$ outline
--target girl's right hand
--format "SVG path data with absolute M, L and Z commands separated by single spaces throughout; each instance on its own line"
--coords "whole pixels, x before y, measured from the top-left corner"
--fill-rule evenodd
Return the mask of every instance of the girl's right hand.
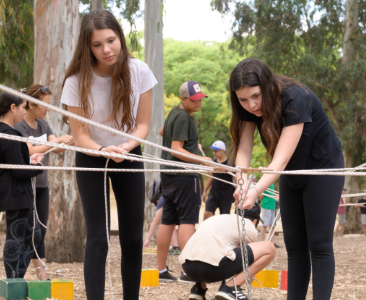
M 69 145 L 73 144 L 74 143 L 73 138 L 73 137 L 69 135 L 66 135 L 56 138 L 56 142 L 60 144 L 63 143 Z
M 31 156 L 30 157 L 32 166 L 33 165 L 40 163 L 41 163 L 42 159 L 43 161 L 44 155 L 40 153 L 36 153 Z
M 239 203 L 240 199 L 240 185 L 237 185 L 236 189 L 233 195 L 236 203 Z M 247 185 L 245 183 L 243 186 L 243 190 L 242 192 L 244 196 L 245 194 L 247 189 Z
M 106 152 L 117 154 L 122 154 L 123 150 L 123 149 L 120 148 L 112 145 L 113 146 L 103 147 L 101 150 L 101 151 Z M 116 162 L 117 163 L 121 162 L 125 159 L 121 158 L 113 157 L 106 156 L 108 155 L 103 155 L 103 157 L 109 158 Z

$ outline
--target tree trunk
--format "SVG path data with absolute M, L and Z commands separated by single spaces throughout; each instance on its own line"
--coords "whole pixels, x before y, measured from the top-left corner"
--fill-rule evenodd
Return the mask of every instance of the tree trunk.
M 358 24 L 358 0 L 346 0 L 346 4 L 345 25 L 343 41 L 343 53 L 342 62 L 344 65 L 348 65 L 350 63 L 355 59 L 356 55 L 356 50 L 353 44 L 353 40 L 355 39 L 354 35 L 357 34 Z
M 161 12 L 162 0 L 146 0 L 145 3 L 144 17 L 145 29 L 144 33 L 145 41 L 145 62 L 147 63 L 157 79 L 158 83 L 154 88 L 152 92 L 152 120 L 149 134 L 147 140 L 158 144 L 162 144 L 162 137 L 158 134 L 160 129 L 164 122 L 164 76 L 163 53 L 162 15 Z M 155 213 L 155 207 L 146 197 L 145 206 L 144 238 L 148 232 Z M 146 173 L 145 177 L 146 183 L 146 193 L 153 180 L 158 177 L 158 173 Z M 155 156 L 160 157 L 161 151 L 153 147 L 145 145 L 144 148 L 145 152 Z M 160 166 L 148 163 L 145 163 L 145 169 L 158 168 Z
M 357 32 L 358 26 L 358 0 L 347 0 L 346 4 L 345 25 L 343 41 L 343 51 L 342 64 L 346 67 L 355 60 L 356 56 L 356 50 L 353 43 L 354 36 Z M 362 233 L 359 209 L 352 206 L 346 208 L 347 214 L 347 221 L 346 226 L 345 233 Z M 346 176 L 345 185 L 347 189 L 347 194 L 359 193 L 361 189 L 360 181 L 360 177 L 350 176 Z M 344 154 L 345 160 L 345 164 L 346 168 L 350 167 L 354 167 L 354 161 L 351 150 L 350 150 Z M 346 203 L 353 203 L 357 202 L 357 198 L 345 198 Z
M 68 67 L 75 49 L 80 29 L 79 0 L 66 0 L 52 1 L 34 0 L 34 26 L 35 46 L 34 69 L 34 82 L 50 86 L 53 92 L 52 105 L 60 106 L 60 101 L 62 90 L 62 84 L 66 68 Z M 46 256 L 48 261 L 64 263 L 83 261 L 84 253 L 85 227 L 83 214 L 75 177 L 75 172 L 69 171 L 49 171 L 50 189 L 50 211 L 46 241 Z M 49 124 L 56 136 L 70 134 L 70 127 L 63 123 L 61 114 L 50 112 L 48 118 Z M 60 154 L 50 154 L 50 165 L 59 166 L 75 166 L 75 153 L 71 151 L 66 151 Z
M 102 9 L 104 8 L 103 1 L 104 0 L 92 0 L 90 6 L 90 11 L 96 10 L 98 9 Z
M 346 224 L 345 233 L 362 233 L 361 219 L 360 214 L 359 208 L 352 206 L 348 206 L 350 207 L 346 207 L 346 215 L 347 219 Z M 359 193 L 361 189 L 360 177 L 356 177 L 346 176 L 345 184 L 346 190 L 347 188 L 346 194 L 350 194 Z M 353 158 L 350 150 L 344 154 L 345 160 L 345 167 L 347 168 L 354 167 L 354 163 Z M 356 203 L 359 198 L 355 197 L 350 198 L 344 198 L 346 203 Z

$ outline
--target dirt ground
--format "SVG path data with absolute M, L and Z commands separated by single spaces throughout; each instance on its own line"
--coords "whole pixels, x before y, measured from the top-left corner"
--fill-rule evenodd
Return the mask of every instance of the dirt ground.
M 335 238 L 334 244 L 336 263 L 336 274 L 333 292 L 331 299 L 343 300 L 344 299 L 366 299 L 365 293 L 366 289 L 366 238 L 362 235 L 349 235 L 342 238 Z M 86 299 L 83 275 L 83 263 L 66 264 L 49 263 L 49 278 L 65 278 L 74 280 L 75 294 L 75 299 L 79 300 Z M 160 285 L 159 287 L 141 288 L 140 295 L 140 300 L 184 300 L 188 298 L 191 286 L 187 285 L 180 285 L 176 283 L 165 284 Z M 120 250 L 118 236 L 112 236 L 111 243 L 111 270 L 113 286 L 114 299 L 123 299 L 120 271 Z M 287 264 L 287 255 L 284 247 L 283 238 L 280 236 L 274 241 L 283 248 L 277 250 L 276 256 L 272 263 L 268 266 L 268 269 L 281 270 L 286 270 Z M 271 300 L 286 299 L 286 292 L 279 289 L 264 288 L 262 299 Z M 169 256 L 167 263 L 174 275 L 178 276 L 181 270 L 178 260 L 178 256 Z M 156 268 L 156 254 L 144 254 L 143 268 Z M 219 286 L 218 282 L 217 284 L 210 284 L 207 294 L 207 300 L 213 297 Z M 25 278 L 29 280 L 36 280 L 34 272 L 30 266 Z M 252 288 L 253 292 L 253 299 L 260 299 L 261 291 L 259 288 Z M 109 283 L 106 283 L 105 299 L 111 299 Z M 1 244 L 0 249 L 1 253 L 4 243 L 5 237 L 3 233 L 0 237 Z M 0 274 L 1 278 L 5 278 L 4 268 L 0 267 Z M 307 299 L 312 299 L 311 283 L 310 286 Z

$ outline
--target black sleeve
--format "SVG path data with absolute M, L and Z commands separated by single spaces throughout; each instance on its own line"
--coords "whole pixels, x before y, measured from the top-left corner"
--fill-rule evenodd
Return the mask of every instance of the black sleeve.
M 312 111 L 312 97 L 309 90 L 308 92 L 305 87 L 301 88 L 297 86 L 291 86 L 284 91 L 284 95 L 282 105 L 282 110 L 283 126 L 285 127 L 297 124 L 306 123 L 311 123 L 312 121 L 311 115 Z
M 25 162 L 21 151 L 21 142 L 13 141 L 4 139 L 2 142 L 2 151 L 4 155 L 5 160 L 7 164 L 22 165 L 29 165 L 30 161 Z M 12 169 L 12 173 L 15 178 L 21 179 L 25 179 L 34 177 L 44 172 L 42 171 L 44 170 L 37 170 L 17 169 Z M 40 165 L 42 164 L 38 164 L 36 165 Z

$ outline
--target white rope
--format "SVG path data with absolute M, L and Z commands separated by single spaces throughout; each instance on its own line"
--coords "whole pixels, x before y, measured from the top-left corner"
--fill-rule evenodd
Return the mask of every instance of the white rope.
M 110 285 L 111 291 L 111 299 L 113 300 L 113 286 L 111 277 L 110 262 L 110 242 L 109 227 L 108 208 L 107 189 L 107 176 L 108 164 L 110 159 L 108 158 L 106 161 L 106 163 L 104 173 L 104 190 L 105 206 L 106 226 L 106 231 L 108 250 L 107 254 L 108 266 L 108 272 Z
M 48 166 L 20 165 L 0 164 L 0 169 L 11 169 L 44 170 L 57 170 L 80 171 L 90 171 L 103 172 L 106 170 L 103 168 L 95 168 L 73 167 L 62 167 Z M 172 173 L 196 173 L 200 171 L 199 169 L 186 170 L 164 169 L 108 169 L 108 172 L 133 172 L 133 173 L 137 172 L 141 173 L 142 172 L 151 172 Z
M 13 95 L 26 100 L 33 103 L 37 104 L 50 109 L 70 118 L 72 118 L 86 124 L 92 125 L 97 128 L 103 129 L 109 132 L 138 142 L 147 145 L 160 149 L 164 151 L 176 154 L 187 158 L 196 160 L 198 162 L 217 167 L 231 171 L 237 172 L 241 172 L 241 169 L 228 166 L 224 166 L 220 164 L 212 162 L 199 158 L 188 155 L 154 143 L 148 141 L 123 132 L 121 131 L 96 122 L 90 120 L 60 108 L 29 96 L 25 94 L 12 89 L 0 84 L 0 90 L 2 90 Z
M 322 175 L 341 176 L 366 176 L 366 172 L 350 172 L 352 171 L 346 172 L 341 172 L 335 171 L 337 172 L 323 171 L 304 170 L 292 171 L 278 171 L 262 170 L 264 171 L 260 171 L 264 174 L 272 174 L 291 175 Z
M 269 232 L 267 236 L 266 241 L 270 241 L 272 238 L 273 237 L 269 238 L 269 237 L 272 233 L 272 230 L 274 226 L 274 224 L 275 224 L 280 211 L 280 209 L 278 209 L 277 213 L 273 222 L 270 228 Z M 277 227 L 276 225 L 276 227 L 273 232 L 275 232 L 275 231 Z
M 273 236 L 277 229 L 278 225 L 281 220 L 281 215 L 279 219 L 279 220 L 276 225 L 275 229 L 272 234 L 272 235 L 269 240 L 271 240 Z
M 353 197 L 358 197 L 365 196 L 366 194 L 366 193 L 357 193 L 355 194 L 344 194 L 341 196 L 342 198 Z
M 358 205 L 365 206 L 366 204 L 366 203 L 350 203 L 346 204 L 342 204 L 338 205 L 341 207 L 348 206 L 354 206 Z
M 156 163 L 156 161 L 154 160 L 143 158 L 139 158 L 132 156 L 127 155 L 129 154 L 120 154 L 112 153 L 101 151 L 94 150 L 61 144 L 45 141 L 38 141 L 34 139 L 0 133 L 0 138 L 11 140 L 24 142 L 33 143 L 37 142 L 39 144 L 55 147 L 63 149 L 75 151 L 88 154 L 93 154 L 99 156 L 104 156 L 127 159 L 134 161 Z M 184 163 L 186 166 L 195 169 L 206 169 L 212 172 L 215 170 L 209 167 L 202 166 L 195 164 Z M 176 163 L 163 160 L 158 163 L 169 166 L 180 167 Z

